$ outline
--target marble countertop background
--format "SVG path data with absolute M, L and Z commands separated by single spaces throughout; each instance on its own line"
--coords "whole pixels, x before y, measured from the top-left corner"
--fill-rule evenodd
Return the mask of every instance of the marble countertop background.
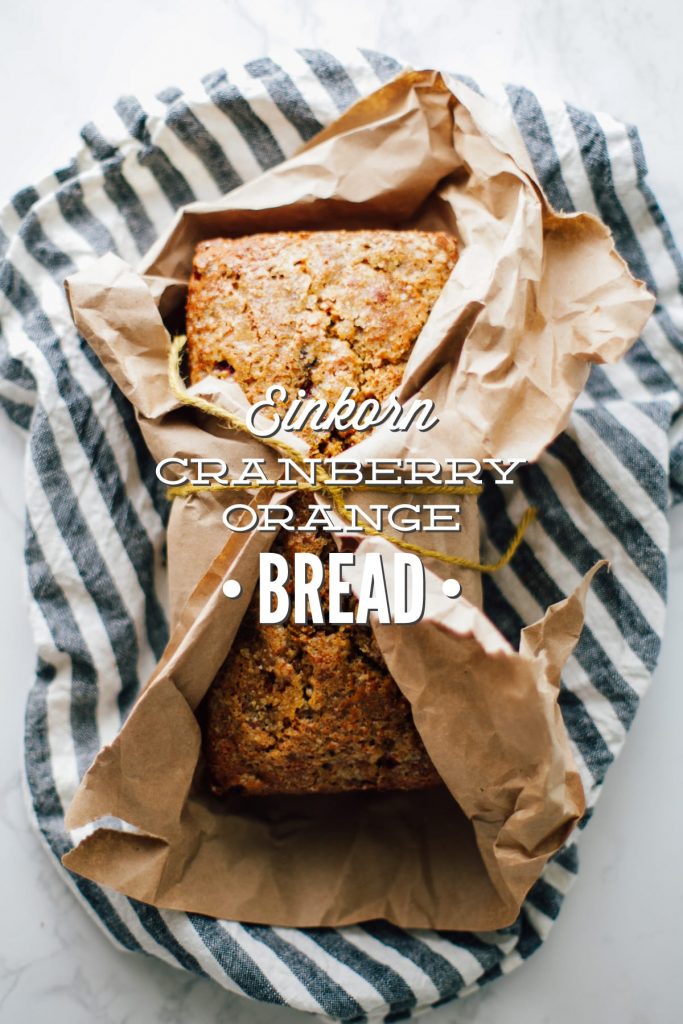
M 680 242 L 683 238 L 683 124 L 683 77 L 680 71 L 683 6 L 673 0 L 555 0 L 467 0 L 244 0 L 119 0 L 113 5 L 76 1 L 27 0 L 3 7 L 0 24 L 3 39 L 0 189 L 3 198 L 69 159 L 76 145 L 79 127 L 123 92 L 150 93 L 177 79 L 289 46 L 364 46 L 388 52 L 417 66 L 443 66 L 478 78 L 521 82 L 538 91 L 554 91 L 577 105 L 607 111 L 639 126 L 650 168 L 650 181 Z M 683 978 L 678 941 L 683 911 L 683 842 L 682 643 L 676 624 L 683 620 L 683 507 L 673 515 L 669 622 L 660 665 L 620 761 L 612 767 L 594 819 L 580 840 L 581 875 L 545 947 L 520 970 L 467 1000 L 431 1012 L 432 1024 L 575 1024 L 673 1024 L 683 1019 Z M 33 653 L 25 606 L 23 568 L 22 440 L 3 417 L 0 421 L 0 637 L 3 712 L 0 728 L 0 1023 L 23 1024 L 46 1018 L 53 1024 L 190 1024 L 306 1024 L 304 1015 L 250 1003 L 159 962 L 118 952 L 67 891 L 28 825 L 20 783 L 24 699 L 33 675 Z

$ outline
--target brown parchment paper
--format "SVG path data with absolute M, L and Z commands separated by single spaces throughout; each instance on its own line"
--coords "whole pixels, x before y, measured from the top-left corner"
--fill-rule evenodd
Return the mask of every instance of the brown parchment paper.
M 168 538 L 172 634 L 163 657 L 116 740 L 102 751 L 85 777 L 67 814 L 67 828 L 95 828 L 63 860 L 71 870 L 156 906 L 254 922 L 296 926 L 341 925 L 379 916 L 405 927 L 489 930 L 513 922 L 528 889 L 584 811 L 584 798 L 557 702 L 561 669 L 580 635 L 592 569 L 575 592 L 523 631 L 519 651 L 514 651 L 482 611 L 480 574 L 458 571 L 464 594 L 456 602 L 443 597 L 440 580 L 453 571 L 438 559 L 425 560 L 428 590 L 425 617 L 414 626 L 372 626 L 389 669 L 411 705 L 415 722 L 444 785 L 425 792 L 214 800 L 204 787 L 200 729 L 194 713 L 229 649 L 256 583 L 259 553 L 272 543 L 271 533 L 230 534 L 220 520 L 226 501 L 264 502 L 263 494 L 233 492 L 231 497 L 206 493 L 173 502 Z M 398 396 L 433 398 L 440 424 L 428 433 L 376 430 L 347 453 L 348 457 L 535 458 L 563 427 L 593 361 L 617 360 L 636 338 L 654 303 L 641 282 L 633 281 L 603 225 L 586 214 L 556 215 L 543 197 L 516 129 L 501 111 L 443 72 L 408 72 L 357 104 L 294 157 L 218 201 L 184 208 L 138 272 L 109 255 L 67 281 L 75 323 L 133 404 L 153 457 L 218 457 L 239 468 L 244 457 L 262 457 L 275 469 L 276 455 L 256 439 L 177 404 L 167 385 L 168 328 L 182 307 L 194 246 L 201 238 L 272 230 L 378 226 L 439 228 L 458 235 L 461 255 L 412 352 Z M 478 559 L 478 521 L 475 499 L 463 499 L 462 533 L 418 535 L 428 546 Z M 357 592 L 365 555 L 379 550 L 391 585 L 394 547 L 385 538 L 365 538 L 347 575 Z M 247 408 L 240 390 L 207 378 L 197 389 L 233 410 Z M 227 576 L 242 582 L 242 597 L 227 602 L 221 588 Z M 126 821 L 133 831 L 96 825 L 106 815 Z

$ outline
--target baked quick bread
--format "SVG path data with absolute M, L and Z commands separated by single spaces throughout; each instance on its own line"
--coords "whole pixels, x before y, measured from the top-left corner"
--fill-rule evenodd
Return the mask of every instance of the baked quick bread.
M 356 388 L 355 398 L 383 400 L 399 385 L 408 355 L 458 256 L 454 238 L 441 232 L 367 230 L 276 233 L 202 242 L 197 246 L 188 293 L 186 332 L 191 384 L 207 375 L 234 376 L 251 402 L 262 400 L 270 383 L 283 383 L 292 399 L 298 389 L 333 404 L 345 386 Z M 258 592 L 251 602 L 229 654 L 204 702 L 204 747 L 213 789 L 219 795 L 233 790 L 252 794 L 331 792 L 372 789 L 410 789 L 434 785 L 440 781 L 413 724 L 410 707 L 387 670 L 370 628 L 361 626 L 263 625 L 258 622 Z M 312 551 L 325 560 L 335 543 L 329 535 L 282 531 L 273 545 L 292 564 L 296 551 Z M 302 431 L 313 455 L 334 456 L 363 435 Z M 300 521 L 311 498 L 300 493 L 293 503 Z
M 194 382 L 207 375 L 234 376 L 251 402 L 262 400 L 269 384 L 282 383 L 292 400 L 302 388 L 309 397 L 334 403 L 345 386 L 354 387 L 356 401 L 374 397 L 381 401 L 398 387 L 410 351 L 455 262 L 458 248 L 452 236 L 438 232 L 376 230 L 258 234 L 236 239 L 214 239 L 197 245 L 189 287 L 186 326 L 190 381 Z M 343 437 L 303 430 L 313 454 L 332 456 L 365 436 L 346 431 Z

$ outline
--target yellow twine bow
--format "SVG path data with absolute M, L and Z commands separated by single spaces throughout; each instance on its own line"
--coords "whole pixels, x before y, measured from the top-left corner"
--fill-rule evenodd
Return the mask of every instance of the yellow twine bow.
M 318 477 L 322 478 L 320 483 L 311 484 L 304 482 L 293 485 L 280 482 L 264 484 L 252 483 L 245 485 L 232 481 L 205 486 L 189 483 L 170 487 L 167 492 L 167 498 L 184 497 L 198 492 L 232 489 L 251 490 L 260 488 L 295 490 L 320 491 L 327 495 L 338 515 L 347 522 L 352 521 L 342 495 L 345 490 L 377 490 L 376 486 L 367 484 L 345 486 L 332 483 L 330 477 L 322 467 L 318 467 Z M 180 362 L 187 339 L 183 334 L 172 339 L 169 352 L 168 371 L 169 386 L 174 396 L 181 404 L 193 407 L 222 421 L 232 428 L 250 433 L 248 426 L 241 418 L 218 405 L 198 396 L 190 395 L 180 374 Z M 461 568 L 484 573 L 493 573 L 508 564 L 518 549 L 526 531 L 536 517 L 536 509 L 527 508 L 507 549 L 496 563 L 479 563 L 460 556 L 438 552 L 396 537 L 389 538 L 392 544 L 425 558 L 432 558 Z M 259 440 L 280 454 L 289 458 L 300 468 L 307 469 L 298 450 L 281 440 L 259 438 Z M 451 493 L 474 495 L 481 493 L 482 488 L 474 485 L 439 485 L 419 488 L 421 493 Z M 415 493 L 408 485 L 383 485 L 387 490 L 404 493 Z M 367 524 L 359 524 L 365 534 L 382 537 L 382 532 Z

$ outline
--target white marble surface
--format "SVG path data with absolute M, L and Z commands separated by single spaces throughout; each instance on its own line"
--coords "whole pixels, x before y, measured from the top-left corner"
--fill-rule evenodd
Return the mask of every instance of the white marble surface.
M 225 2 L 218 0 L 119 0 L 113 5 L 77 0 L 26 0 L 2 8 L 1 130 L 0 195 L 5 196 L 70 158 L 80 124 L 124 91 L 153 91 L 179 77 L 260 55 L 274 46 L 359 44 L 392 53 L 418 66 L 444 66 L 482 78 L 500 78 L 559 93 L 579 105 L 609 111 L 639 125 L 650 167 L 650 178 L 679 239 L 683 239 L 683 219 L 680 45 L 683 38 L 683 7 L 674 0 L 555 0 L 478 0 L 317 0 Z M 669 624 L 660 665 L 622 757 L 612 769 L 593 822 L 581 839 L 582 873 L 546 946 L 521 970 L 466 1001 L 432 1012 L 433 1023 L 474 1021 L 478 1024 L 673 1024 L 683 1019 L 683 973 L 680 969 L 680 923 L 683 918 L 683 803 L 680 798 L 683 769 L 680 621 L 683 615 L 683 508 L 674 517 Z M 16 1024 L 47 1018 L 54 1024 L 147 1024 L 151 1022 L 274 1024 L 306 1020 L 294 1012 L 251 1004 L 153 960 L 118 953 L 66 890 L 28 826 L 19 783 L 24 695 L 32 679 L 33 655 L 23 593 L 22 548 L 21 440 L 4 419 L 0 421 L 2 468 L 0 489 L 0 647 L 4 672 L 0 757 L 0 1021 Z

